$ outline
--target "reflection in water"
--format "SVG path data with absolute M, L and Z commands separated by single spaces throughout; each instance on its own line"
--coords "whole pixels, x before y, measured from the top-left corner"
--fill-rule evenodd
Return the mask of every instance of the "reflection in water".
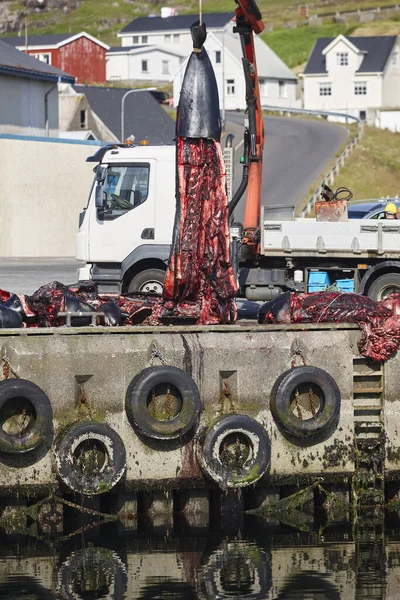
M 237 538 L 226 537 L 223 531 L 198 528 L 178 532 L 174 529 L 159 534 L 139 528 L 126 530 L 115 524 L 103 524 L 99 528 L 69 538 L 53 536 L 43 540 L 22 536 L 3 535 L 0 548 L 0 599 L 48 600 L 69 599 L 94 600 L 100 599 L 129 600 L 215 600 L 237 598 L 248 600 L 355 600 L 363 598 L 370 600 L 394 600 L 400 598 L 400 546 L 394 529 L 390 537 L 383 535 L 376 539 L 352 540 L 350 531 L 325 531 L 323 539 L 318 533 L 299 532 L 288 527 L 267 525 L 254 519 L 247 519 Z
M 229 598 L 233 597 L 257 599 L 266 598 L 271 585 L 271 567 L 269 554 L 255 543 L 248 543 L 241 540 L 225 541 L 204 561 L 204 565 L 199 572 L 199 588 L 205 598 Z
M 57 590 L 59 597 L 69 599 L 80 598 L 84 599 L 111 598 L 125 598 L 127 583 L 126 567 L 115 552 L 109 549 L 101 547 L 91 547 L 72 553 L 63 564 L 59 572 Z

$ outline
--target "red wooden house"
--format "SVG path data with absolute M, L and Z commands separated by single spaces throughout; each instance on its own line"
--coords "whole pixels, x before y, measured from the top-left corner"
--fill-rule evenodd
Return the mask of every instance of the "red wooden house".
M 85 84 L 102 83 L 106 81 L 106 52 L 109 46 L 85 32 L 75 34 L 47 34 L 31 36 L 26 40 L 25 36 L 13 37 L 3 37 L 2 40 L 46 63 L 74 76 L 78 83 Z

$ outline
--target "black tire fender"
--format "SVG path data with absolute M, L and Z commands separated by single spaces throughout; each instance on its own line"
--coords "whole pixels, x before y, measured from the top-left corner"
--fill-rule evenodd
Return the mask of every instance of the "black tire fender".
M 201 401 L 199 391 L 195 382 L 185 371 L 176 367 L 163 365 L 146 368 L 134 377 L 128 388 L 126 398 L 126 412 L 131 425 L 139 434 L 154 440 L 175 440 L 181 438 L 195 427 L 201 411 Z M 161 420 L 152 415 L 149 408 L 152 392 L 156 386 L 171 385 L 178 391 L 180 403 L 179 410 L 170 420 Z
M 218 484 L 221 489 L 243 487 L 252 485 L 264 475 L 270 464 L 270 456 L 271 452 L 268 434 L 262 425 L 254 419 L 246 415 L 238 414 L 232 414 L 219 417 L 204 433 L 197 446 L 197 456 L 199 463 L 206 475 Z M 233 456 L 229 448 L 233 447 L 235 452 L 235 445 L 248 456 L 240 460 L 241 464 L 234 466 L 227 461 Z M 227 453 L 228 441 L 230 445 Z
M 8 379 L 0 382 L 0 451 L 11 454 L 20 454 L 32 451 L 43 443 L 52 431 L 53 423 L 53 416 L 52 407 L 48 397 L 42 389 L 32 382 L 24 379 Z M 13 431 L 18 426 L 15 422 L 10 433 L 6 432 L 3 427 L 6 421 L 21 414 L 21 419 L 29 418 L 25 428 L 18 433 Z
M 125 473 L 126 467 L 126 451 L 122 440 L 116 431 L 105 424 L 93 421 L 86 421 L 72 426 L 60 436 L 54 447 L 56 467 L 61 480 L 73 491 L 86 495 L 96 495 L 110 491 L 119 481 Z M 99 448 L 104 455 L 104 462 L 97 468 L 85 471 L 80 464 L 79 456 L 80 449 L 84 443 L 93 444 L 94 449 Z
M 307 439 L 329 434 L 337 425 L 340 414 L 341 394 L 335 381 L 325 370 L 311 366 L 299 366 L 285 372 L 278 378 L 273 387 L 271 393 L 270 406 L 271 412 L 276 422 L 283 432 L 300 439 Z M 291 407 L 297 389 L 301 386 L 316 386 L 320 394 L 320 403 L 315 417 L 303 420 L 294 413 Z

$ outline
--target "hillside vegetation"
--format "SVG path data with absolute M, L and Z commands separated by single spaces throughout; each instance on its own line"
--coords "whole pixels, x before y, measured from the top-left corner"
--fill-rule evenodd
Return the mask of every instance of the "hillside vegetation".
M 348 25 L 333 23 L 333 18 L 325 18 L 322 27 L 308 27 L 299 13 L 299 7 L 305 4 L 309 5 L 309 14 L 334 15 L 336 11 L 354 10 L 389 6 L 393 6 L 393 0 L 362 0 L 357 2 L 346 0 L 309 0 L 302 2 L 291 0 L 259 0 L 258 4 L 266 25 L 275 27 L 272 32 L 262 34 L 263 38 L 282 59 L 292 68 L 305 62 L 314 43 L 317 38 L 334 36 L 340 33 L 362 35 L 381 34 L 392 35 L 400 31 L 400 14 L 389 21 L 369 23 L 360 26 L 353 21 L 349 21 Z M 28 16 L 28 32 L 32 35 L 44 33 L 61 33 L 85 31 L 100 39 L 111 46 L 121 45 L 117 33 L 136 17 L 151 14 L 159 15 L 162 6 L 172 6 L 177 8 L 179 14 L 199 12 L 199 0 L 188 0 L 184 3 L 180 0 L 151 0 L 144 4 L 134 0 L 71 0 L 70 6 L 78 5 L 68 13 L 66 9 L 66 0 L 52 0 L 47 10 L 30 10 Z M 233 0 L 203 0 L 203 12 L 234 12 L 236 6 Z M 19 15 L 19 31 L 9 32 L 13 35 L 19 33 L 24 36 L 25 22 L 24 15 L 26 0 L 22 0 L 10 3 L 10 10 Z M 299 25 L 294 29 L 286 29 L 288 22 Z M 34 0 L 28 0 L 32 5 Z
M 346 186 L 352 191 L 355 199 L 375 198 L 400 195 L 400 159 L 399 150 L 400 134 L 365 126 L 363 138 L 352 154 L 351 159 L 347 161 L 335 181 L 334 187 Z

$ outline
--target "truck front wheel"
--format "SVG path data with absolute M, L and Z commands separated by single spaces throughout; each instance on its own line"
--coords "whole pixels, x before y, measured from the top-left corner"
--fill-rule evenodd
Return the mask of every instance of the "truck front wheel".
M 393 293 L 400 293 L 400 273 L 388 273 L 377 278 L 371 285 L 368 291 L 368 296 L 373 299 L 379 301 Z
M 165 271 L 153 268 L 142 271 L 135 276 L 130 283 L 128 289 L 128 293 L 136 293 L 134 292 L 157 294 L 162 294 L 163 290 L 165 275 Z

